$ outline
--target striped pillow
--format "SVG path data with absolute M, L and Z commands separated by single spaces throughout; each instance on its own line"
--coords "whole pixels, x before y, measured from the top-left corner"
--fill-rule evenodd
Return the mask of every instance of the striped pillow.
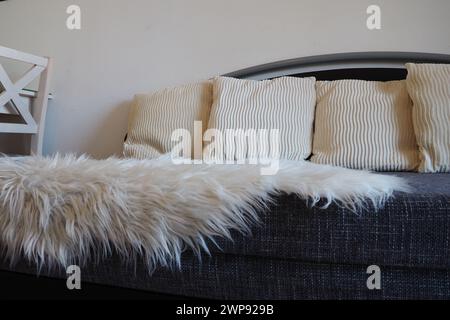
M 212 85 L 211 81 L 201 83 L 191 84 L 180 87 L 162 90 L 152 94 L 140 94 L 135 96 L 129 119 L 128 134 L 127 139 L 124 145 L 124 156 L 129 157 L 142 159 L 149 158 L 154 158 L 171 151 L 176 142 L 171 141 L 172 132 L 177 129 L 186 129 L 190 131 L 192 139 L 194 136 L 194 121 L 202 121 L 204 127 L 206 127 L 212 102 Z
M 378 82 L 374 81 L 350 80 L 339 80 L 337 81 L 318 81 L 316 85 L 317 93 L 317 101 L 312 162 L 342 166 L 357 169 L 367 169 L 385 171 L 391 171 L 414 170 L 418 164 L 418 154 L 412 121 L 412 105 L 406 89 L 405 81 Z
M 450 172 L 450 65 L 430 64 L 417 64 L 407 63 L 406 67 L 408 71 L 407 82 L 407 87 L 410 95 L 413 101 L 413 119 L 415 131 L 420 151 L 421 163 L 420 161 L 419 172 Z
M 306 78 L 284 77 L 271 80 L 256 81 L 252 80 L 243 80 L 225 77 L 216 77 L 213 84 L 213 103 L 208 128 L 213 128 L 224 132 L 228 129 L 256 130 L 265 129 L 279 129 L 279 158 L 295 160 L 306 159 L 311 154 L 312 144 L 312 131 L 315 102 L 315 78 Z M 230 158 L 224 150 L 224 157 Z

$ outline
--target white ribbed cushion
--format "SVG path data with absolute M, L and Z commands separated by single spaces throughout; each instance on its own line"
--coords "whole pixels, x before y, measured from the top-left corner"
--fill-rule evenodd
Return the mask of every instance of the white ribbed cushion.
M 317 100 L 312 162 L 323 164 L 328 164 L 358 169 L 368 169 L 385 171 L 414 170 L 418 164 L 418 154 L 412 121 L 412 104 L 407 92 L 405 81 L 378 82 L 374 81 L 350 80 L 340 80 L 336 81 L 320 81 L 316 82 Z
M 450 172 L 450 65 L 438 64 L 417 64 L 407 63 L 406 67 L 408 71 L 407 84 L 408 91 L 413 101 L 413 117 L 414 127 L 420 151 L 421 160 L 419 168 L 419 172 Z
M 175 143 L 171 141 L 172 132 L 177 129 L 186 129 L 190 131 L 192 138 L 194 137 L 194 121 L 202 121 L 204 129 L 207 125 L 212 101 L 212 85 L 211 81 L 186 85 L 181 87 L 166 89 L 160 91 L 152 94 L 140 94 L 135 96 L 134 102 L 129 117 L 128 136 L 124 146 L 124 156 L 143 159 L 146 158 L 154 158 L 171 151 Z
M 244 130 L 253 129 L 280 129 L 280 158 L 295 160 L 305 159 L 310 155 L 312 147 L 312 128 L 314 115 L 315 97 L 315 78 L 306 78 L 284 77 L 271 80 L 256 81 L 252 80 L 243 80 L 225 77 L 216 77 L 213 84 L 213 103 L 208 128 L 215 128 L 223 132 L 227 129 L 240 129 Z

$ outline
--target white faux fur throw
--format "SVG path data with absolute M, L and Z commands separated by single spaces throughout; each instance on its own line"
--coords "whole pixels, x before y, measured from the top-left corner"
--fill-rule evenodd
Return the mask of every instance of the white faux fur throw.
M 150 160 L 124 160 L 113 158 L 102 160 L 93 160 L 86 157 L 56 156 L 52 158 L 32 157 L 15 160 L 8 158 L 0 158 L 0 245 L 5 251 L 6 258 L 13 262 L 21 256 L 40 266 L 82 264 L 91 259 L 97 260 L 115 252 L 128 261 L 140 256 L 144 257 L 150 270 L 159 265 L 168 266 L 179 265 L 181 252 L 188 246 L 198 253 L 202 248 L 207 251 L 205 239 L 217 236 L 229 237 L 232 229 L 248 232 L 252 222 L 258 221 L 257 211 L 266 205 L 273 195 L 281 192 L 293 193 L 315 205 L 322 198 L 328 203 L 337 202 L 354 210 L 370 204 L 376 209 L 396 190 L 407 191 L 408 185 L 400 178 L 304 162 L 281 161 L 278 173 L 273 176 L 261 176 L 259 165 L 174 165 L 168 159 Z

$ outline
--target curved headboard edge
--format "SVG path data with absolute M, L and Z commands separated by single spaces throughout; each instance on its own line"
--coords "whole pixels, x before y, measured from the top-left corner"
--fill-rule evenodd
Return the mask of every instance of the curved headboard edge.
M 313 72 L 325 70 L 360 68 L 393 68 L 404 69 L 405 62 L 422 63 L 446 63 L 450 64 L 450 55 L 445 54 L 410 52 L 383 52 L 362 52 L 344 53 L 321 55 L 291 59 L 274 62 L 255 66 L 224 74 L 225 76 L 243 79 L 252 79 L 259 80 L 302 73 Z

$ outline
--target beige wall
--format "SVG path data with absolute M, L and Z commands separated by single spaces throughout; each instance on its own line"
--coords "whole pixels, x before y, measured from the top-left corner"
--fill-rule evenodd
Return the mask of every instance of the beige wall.
M 9 0 L 0 4 L 0 44 L 17 49 L 54 57 L 55 65 L 52 90 L 56 97 L 49 107 L 44 152 L 86 152 L 99 157 L 121 152 L 123 136 L 126 130 L 128 102 L 136 92 L 145 92 L 206 78 L 245 67 L 278 60 L 311 55 L 342 52 L 384 50 L 450 53 L 450 43 L 448 35 L 450 28 L 450 0 L 349 0 L 345 1 L 303 0 L 112 0 Z M 382 9 L 382 31 L 370 31 L 365 27 L 366 9 L 369 4 L 379 4 Z M 79 4 L 82 10 L 82 30 L 70 31 L 65 28 L 66 9 L 69 4 Z

